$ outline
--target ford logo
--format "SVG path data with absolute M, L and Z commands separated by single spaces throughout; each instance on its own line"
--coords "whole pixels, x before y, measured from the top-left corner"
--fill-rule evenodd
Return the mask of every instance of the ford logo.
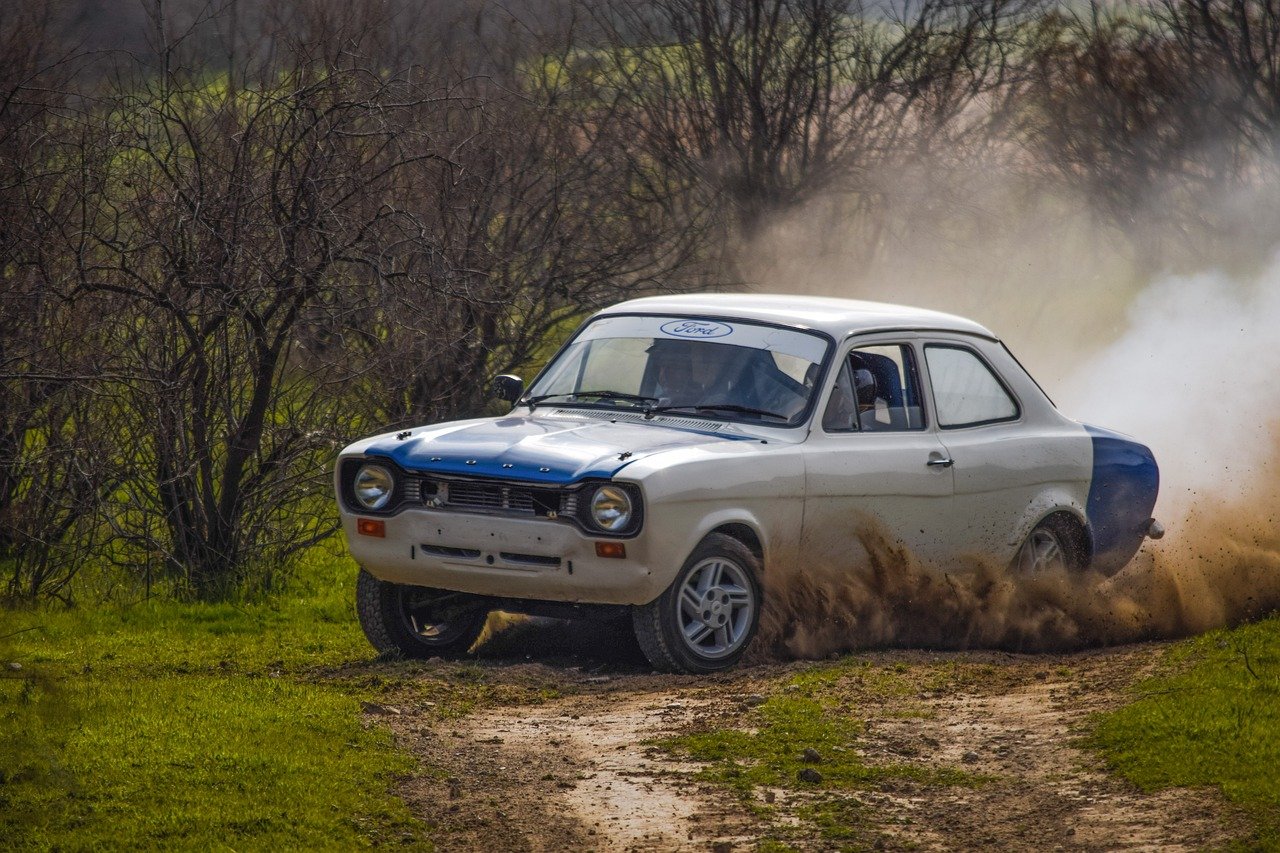
M 692 320 L 679 320 L 663 324 L 660 329 L 664 334 L 677 337 L 700 339 L 707 339 L 724 337 L 732 334 L 733 330 L 730 325 L 708 321 Z

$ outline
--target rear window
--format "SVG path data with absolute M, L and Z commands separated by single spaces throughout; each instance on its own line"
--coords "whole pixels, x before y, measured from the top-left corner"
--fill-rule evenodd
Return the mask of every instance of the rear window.
M 963 347 L 942 345 L 928 345 L 925 349 L 925 357 L 933 390 L 936 415 L 941 428 L 958 428 L 1014 420 L 1019 416 L 1019 409 L 1015 400 L 989 366 L 973 351 Z

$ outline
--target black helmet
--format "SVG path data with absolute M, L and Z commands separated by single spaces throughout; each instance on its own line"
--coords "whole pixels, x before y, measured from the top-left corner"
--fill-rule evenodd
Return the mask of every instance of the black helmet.
M 860 409 L 868 408 L 874 405 L 878 395 L 875 378 L 866 365 L 865 361 L 859 355 L 853 354 L 850 359 L 851 377 L 857 403 Z

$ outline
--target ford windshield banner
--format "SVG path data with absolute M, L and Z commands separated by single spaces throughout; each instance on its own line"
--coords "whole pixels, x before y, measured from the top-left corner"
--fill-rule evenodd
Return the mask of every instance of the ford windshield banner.
M 694 320 L 680 320 L 666 323 L 660 326 L 660 331 L 667 335 L 677 337 L 699 339 L 719 338 L 732 334 L 733 328 L 729 325 L 710 321 Z
M 800 358 L 812 363 L 822 363 L 828 344 L 826 340 L 811 332 L 760 325 L 746 320 L 736 320 L 731 324 L 723 321 L 701 318 L 681 318 L 668 316 L 606 315 L 592 320 L 579 334 L 575 341 L 581 342 L 599 339 L 647 339 L 674 338 L 773 351 Z

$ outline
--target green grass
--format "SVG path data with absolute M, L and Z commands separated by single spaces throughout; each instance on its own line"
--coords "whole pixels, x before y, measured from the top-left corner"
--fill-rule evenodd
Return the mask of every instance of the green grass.
M 877 835 L 869 812 L 851 793 L 893 780 L 940 785 L 977 785 L 983 779 L 954 768 L 938 770 L 912 764 L 868 765 L 860 759 L 855 745 L 864 725 L 849 710 L 850 703 L 877 697 L 903 697 L 919 689 L 920 683 L 909 680 L 906 667 L 882 669 L 857 660 L 819 666 L 795 676 L 744 717 L 743 726 L 699 731 L 662 741 L 659 745 L 672 752 L 708 764 L 699 777 L 731 788 L 765 817 L 774 809 L 759 804 L 758 790 L 777 788 L 799 793 L 803 800 L 794 812 L 836 847 L 864 847 Z M 926 684 L 951 682 L 958 676 L 952 667 L 935 667 L 920 676 Z M 789 837 L 784 828 L 775 825 L 774 834 L 764 840 L 783 850 Z M 822 781 L 804 781 L 800 774 L 807 769 L 818 771 Z M 817 751 L 819 762 L 805 759 L 805 749 Z
M 713 763 L 706 776 L 748 794 L 760 786 L 805 787 L 811 783 L 801 783 L 796 775 L 806 767 L 818 770 L 824 778 L 822 785 L 843 788 L 859 788 L 881 774 L 860 762 L 853 751 L 853 743 L 860 728 L 856 721 L 826 714 L 819 703 L 807 697 L 775 696 L 761 705 L 751 721 L 757 726 L 755 732 L 730 728 L 686 735 L 667 741 L 666 745 L 698 761 Z M 801 756 L 805 748 L 815 749 L 823 759 L 820 764 L 805 763 Z
M 1166 654 L 1166 672 L 1138 685 L 1136 702 L 1099 718 L 1091 742 L 1117 771 L 1147 791 L 1173 786 L 1214 786 L 1255 820 L 1256 834 L 1251 845 L 1280 851 L 1280 616 L 1232 630 L 1215 631 L 1174 647 Z
M 360 700 L 399 682 L 370 672 L 386 665 L 369 663 L 373 654 L 355 622 L 352 605 L 355 568 L 348 560 L 319 549 L 307 555 L 302 584 L 268 603 L 201 605 L 158 603 L 93 610 L 0 612 L 0 840 L 19 849 L 159 848 L 262 849 L 273 847 L 339 849 L 384 844 L 425 849 L 424 829 L 390 791 L 397 777 L 414 771 L 413 759 L 394 749 L 388 730 L 361 725 Z

